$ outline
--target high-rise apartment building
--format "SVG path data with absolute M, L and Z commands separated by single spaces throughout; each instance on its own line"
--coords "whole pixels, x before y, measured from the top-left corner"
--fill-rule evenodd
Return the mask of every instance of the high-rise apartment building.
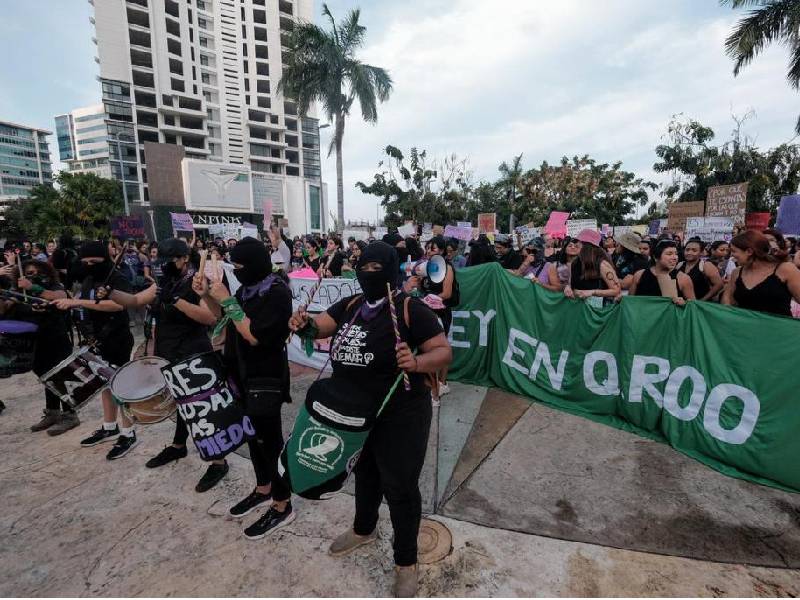
M 93 6 L 103 104 L 108 133 L 115 141 L 109 159 L 115 175 L 124 169 L 130 201 L 141 204 L 150 202 L 145 142 L 182 145 L 190 168 L 197 170 L 211 160 L 223 171 L 227 164 L 242 177 L 242 167 L 248 171 L 251 184 L 250 213 L 262 212 L 265 199 L 271 202 L 273 214 L 289 218 L 293 232 L 324 230 L 326 209 L 320 169 L 319 123 L 313 114 L 299 116 L 296 104 L 276 91 L 282 72 L 285 34 L 295 19 L 313 20 L 313 0 L 88 0 Z M 212 186 L 225 179 L 218 173 L 216 182 L 211 179 L 212 166 L 202 168 Z
M 43 184 L 52 185 L 52 170 L 47 137 L 53 132 L 9 122 L 0 121 L 0 211 L 5 203 L 28 195 L 34 186 Z
M 68 171 L 76 173 L 93 173 L 103 177 L 112 177 L 112 172 L 109 160 L 109 139 L 104 104 L 76 109 L 69 113 L 55 117 L 57 143 L 58 141 L 60 160 L 65 163 Z M 111 150 L 116 152 L 116 144 L 112 141 Z M 113 176 L 121 180 L 118 170 Z

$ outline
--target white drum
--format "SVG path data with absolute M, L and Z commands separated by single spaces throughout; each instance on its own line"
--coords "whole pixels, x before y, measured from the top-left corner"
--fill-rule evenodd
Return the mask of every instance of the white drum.
M 150 356 L 140 358 L 129 362 L 119 369 L 110 382 L 110 389 L 115 399 L 121 406 L 124 413 L 135 423 L 150 424 L 161 422 L 176 412 L 176 404 L 166 385 L 161 369 L 169 364 L 169 361 L 159 357 Z

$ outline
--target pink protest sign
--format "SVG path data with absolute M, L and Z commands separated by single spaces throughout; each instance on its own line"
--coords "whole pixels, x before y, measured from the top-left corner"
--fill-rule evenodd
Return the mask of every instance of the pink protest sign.
M 264 219 L 264 230 L 268 229 L 272 223 L 272 217 L 273 205 L 271 199 L 266 199 L 263 201 Z
M 566 212 L 552 211 L 549 216 L 548 221 L 544 228 L 544 233 L 551 235 L 553 237 L 562 238 L 567 235 L 567 229 L 566 224 L 569 217 L 570 213 Z

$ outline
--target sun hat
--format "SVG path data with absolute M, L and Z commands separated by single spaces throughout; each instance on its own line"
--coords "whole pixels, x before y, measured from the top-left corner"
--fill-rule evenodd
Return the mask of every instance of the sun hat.
M 622 247 L 634 253 L 638 254 L 640 253 L 639 246 L 641 239 L 636 233 L 628 231 L 621 234 L 616 240 Z
M 584 229 L 579 232 L 576 239 L 583 243 L 588 243 L 599 247 L 601 240 L 601 235 L 598 231 L 590 229 Z

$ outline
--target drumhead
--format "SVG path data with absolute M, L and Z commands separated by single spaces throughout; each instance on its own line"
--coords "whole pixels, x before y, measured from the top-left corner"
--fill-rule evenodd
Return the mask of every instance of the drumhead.
M 24 321 L 10 320 L 0 320 L 0 334 L 21 334 L 34 333 L 38 330 L 38 326 L 34 323 Z
M 121 367 L 111 380 L 110 387 L 113 396 L 121 402 L 135 402 L 148 399 L 162 390 L 167 386 L 161 369 L 169 364 L 169 361 L 159 357 L 150 356 L 137 359 L 129 362 Z

